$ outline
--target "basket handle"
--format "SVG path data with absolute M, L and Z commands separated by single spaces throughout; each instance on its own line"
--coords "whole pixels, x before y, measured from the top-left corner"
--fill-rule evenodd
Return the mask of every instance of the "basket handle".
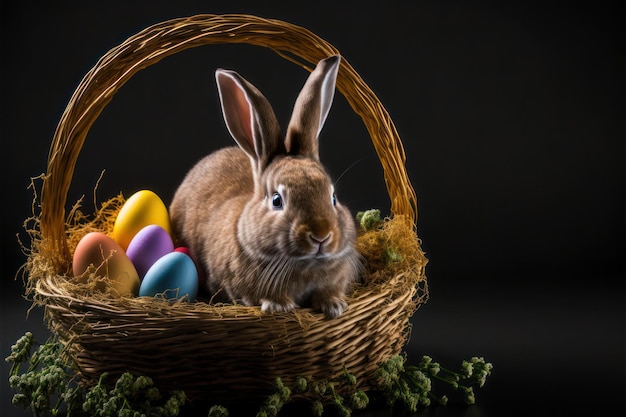
M 115 93 L 136 73 L 168 56 L 189 48 L 209 44 L 243 43 L 270 48 L 280 56 L 310 71 L 318 61 L 328 56 L 339 53 L 333 46 L 306 29 L 283 21 L 238 14 L 218 15 L 203 14 L 190 17 L 170 20 L 148 27 L 107 52 L 84 77 L 72 96 L 57 126 L 49 152 L 47 172 L 42 186 L 40 228 L 42 239 L 49 239 L 55 270 L 62 272 L 69 268 L 71 258 L 65 233 L 65 205 L 77 158 L 90 128 Z M 338 89 L 345 97 L 352 108 L 362 119 L 369 133 L 382 166 L 387 189 L 390 197 L 392 215 L 405 215 L 414 228 L 417 214 L 416 196 L 408 178 L 405 166 L 405 156 L 401 140 L 390 117 L 375 95 L 346 60 L 342 59 L 336 83 Z

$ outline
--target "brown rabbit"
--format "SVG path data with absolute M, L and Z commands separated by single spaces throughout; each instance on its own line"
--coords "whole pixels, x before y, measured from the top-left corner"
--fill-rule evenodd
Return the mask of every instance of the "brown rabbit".
M 296 101 L 284 140 L 272 107 L 264 96 L 250 83 L 233 71 L 217 69 L 216 77 L 223 113 L 228 130 L 239 146 L 221 149 L 202 159 L 187 175 L 175 194 L 170 209 L 174 230 L 181 244 L 187 246 L 206 277 L 206 288 L 223 301 L 239 300 L 246 305 L 259 305 L 264 312 L 285 312 L 304 305 L 322 311 L 329 319 L 339 316 L 347 306 L 344 296 L 361 271 L 361 259 L 355 248 L 356 231 L 352 214 L 335 197 L 333 185 L 326 170 L 319 160 L 318 137 L 332 103 L 340 57 L 332 56 L 319 62 L 307 80 Z

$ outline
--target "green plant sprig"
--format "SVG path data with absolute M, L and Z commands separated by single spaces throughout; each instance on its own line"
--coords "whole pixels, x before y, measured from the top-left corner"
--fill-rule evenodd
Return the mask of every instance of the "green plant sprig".
M 109 378 L 108 373 L 103 373 L 99 379 L 98 383 L 86 392 L 82 410 L 89 415 L 95 416 L 112 417 L 116 416 L 123 417 L 141 417 L 145 416 L 174 417 L 178 416 L 181 406 L 185 404 L 186 397 L 183 391 L 179 390 L 172 391 L 170 397 L 163 402 L 161 394 L 151 378 L 144 376 L 135 376 L 128 372 L 124 372 L 116 381 L 113 389 L 109 389 L 105 383 Z M 162 405 L 154 405 L 161 401 Z
M 110 389 L 106 384 L 110 379 L 107 373 L 101 375 L 97 384 L 91 387 L 85 387 L 77 383 L 76 372 L 62 344 L 54 338 L 42 345 L 35 342 L 32 333 L 28 332 L 11 347 L 11 353 L 5 360 L 12 363 L 9 375 L 9 384 L 16 392 L 12 401 L 14 405 L 32 409 L 35 415 L 48 415 L 56 416 L 64 413 L 69 417 L 75 415 L 83 415 L 103 417 L 176 417 L 185 401 L 184 391 L 172 391 L 169 397 L 164 399 L 149 377 L 141 376 L 134 377 L 130 372 L 123 373 L 114 383 L 114 388 Z M 32 352 L 36 344 L 37 350 Z
M 448 404 L 448 395 L 436 395 L 433 391 L 433 385 L 432 380 L 440 381 L 448 385 L 454 391 L 459 391 L 463 394 L 465 402 L 470 405 L 475 403 L 474 385 L 483 387 L 493 368 L 492 364 L 487 362 L 481 357 L 473 357 L 468 361 L 464 360 L 461 365 L 461 372 L 455 372 L 442 367 L 429 356 L 423 356 L 420 362 L 416 365 L 405 365 L 406 360 L 402 355 L 397 355 L 382 363 L 375 375 L 377 379 L 379 388 L 385 397 L 388 404 L 392 405 L 399 401 L 411 412 L 415 412 L 420 405 L 429 406 L 433 400 L 442 405 Z
M 345 369 L 343 373 L 337 380 L 331 381 L 326 380 L 316 381 L 301 377 L 295 378 L 293 386 L 289 387 L 284 384 L 281 378 L 276 378 L 274 386 L 275 392 L 269 395 L 260 407 L 257 417 L 277 417 L 283 406 L 290 402 L 302 397 L 306 394 L 310 402 L 312 414 L 316 416 L 322 416 L 329 407 L 334 409 L 337 415 L 347 417 L 351 416 L 353 411 L 366 408 L 370 400 L 364 391 L 357 389 L 357 378 Z M 223 414 L 217 413 L 209 417 L 217 417 Z M 344 392 L 343 396 L 340 392 Z
M 36 416 L 49 412 L 53 417 L 63 412 L 62 408 L 65 403 L 68 411 L 79 403 L 77 385 L 73 380 L 72 373 L 68 371 L 68 360 L 62 344 L 53 342 L 42 344 L 35 342 L 32 333 L 28 332 L 11 347 L 11 355 L 6 358 L 6 362 L 12 362 L 9 375 L 9 385 L 17 391 L 12 400 L 14 405 L 26 408 L 31 407 Z M 35 345 L 39 345 L 36 351 L 31 353 Z M 19 372 L 25 367 L 24 373 Z
M 326 406 L 330 406 L 335 410 L 337 414 L 343 417 L 350 417 L 353 411 L 364 409 L 369 405 L 369 398 L 366 392 L 357 388 L 358 382 L 356 376 L 352 374 L 344 367 L 343 374 L 335 381 L 317 381 L 310 383 L 312 390 L 316 395 L 312 405 L 312 411 L 315 416 L 319 417 L 323 415 Z M 345 396 L 340 394 L 340 391 L 346 393 Z

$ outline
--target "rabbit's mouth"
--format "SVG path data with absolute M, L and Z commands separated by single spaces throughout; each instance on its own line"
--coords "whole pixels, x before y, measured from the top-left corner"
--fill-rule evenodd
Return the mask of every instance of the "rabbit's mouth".
M 318 259 L 326 259 L 330 257 L 330 254 L 323 252 L 321 248 L 318 252 L 317 251 L 313 257 L 313 258 Z
M 317 264 L 320 262 L 325 262 L 330 261 L 341 258 L 343 255 L 343 251 L 338 252 L 330 248 L 326 245 L 319 245 L 319 246 L 311 248 L 308 254 L 303 255 L 297 258 L 303 261 L 308 262 L 312 262 L 313 264 Z
M 305 253 L 301 253 L 298 255 L 292 255 L 292 258 L 294 261 L 302 263 L 302 266 L 306 268 L 307 267 L 315 266 L 321 262 L 327 261 L 335 258 L 332 253 L 331 253 L 322 249 L 315 248 Z
M 310 243 L 308 250 L 308 258 L 313 260 L 320 261 L 329 259 L 333 258 L 336 253 L 335 249 L 335 245 L 329 240 L 318 242 L 320 241 L 314 241 Z
M 319 262 L 328 260 L 332 258 L 331 254 L 323 252 L 316 252 L 312 253 L 291 257 L 294 261 L 303 263 L 303 265 L 314 265 Z

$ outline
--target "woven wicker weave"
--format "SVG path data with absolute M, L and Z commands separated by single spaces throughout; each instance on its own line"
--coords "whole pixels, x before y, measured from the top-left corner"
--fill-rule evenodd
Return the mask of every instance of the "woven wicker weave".
M 104 372 L 119 373 L 127 370 L 152 377 L 160 388 L 183 388 L 190 398 L 229 397 L 264 391 L 278 375 L 289 384 L 299 375 L 318 380 L 335 379 L 347 369 L 358 378 L 360 388 L 367 390 L 373 386 L 372 376 L 379 363 L 402 351 L 410 330 L 409 319 L 427 296 L 424 268 L 426 263 L 415 232 L 416 198 L 406 173 L 402 143 L 389 116 L 374 94 L 344 58 L 337 79 L 337 87 L 367 127 L 383 168 L 390 199 L 393 218 L 401 218 L 415 245 L 414 253 L 398 269 L 374 272 L 379 278 L 358 287 L 348 298 L 349 307 L 339 319 L 329 320 L 307 309 L 282 314 L 262 314 L 258 307 L 196 303 L 170 303 L 158 299 L 97 297 L 65 285 L 70 279 L 72 245 L 68 236 L 66 200 L 76 161 L 90 127 L 113 96 L 134 74 L 168 56 L 189 48 L 209 44 L 243 43 L 270 48 L 280 56 L 309 70 L 322 58 L 339 53 L 335 48 L 306 29 L 285 22 L 246 15 L 200 15 L 158 23 L 136 34 L 105 54 L 86 75 L 74 93 L 59 123 L 50 149 L 47 172 L 42 187 L 38 242 L 45 250 L 33 250 L 27 268 L 29 284 L 36 302 L 45 306 L 49 327 L 69 349 L 82 377 L 93 382 Z

